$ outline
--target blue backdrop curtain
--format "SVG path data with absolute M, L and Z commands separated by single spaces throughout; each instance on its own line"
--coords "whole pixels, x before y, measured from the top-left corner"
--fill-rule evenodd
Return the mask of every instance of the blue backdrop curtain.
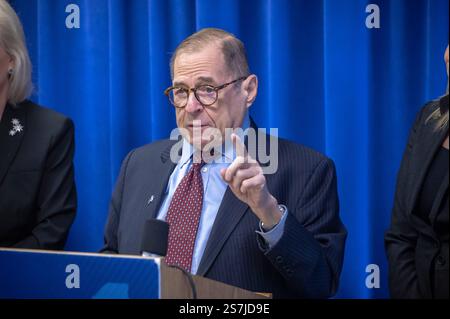
M 448 42 L 448 0 L 275 0 L 196 0 L 111 1 L 103 0 L 13 0 L 12 4 L 21 18 L 34 68 L 33 77 L 36 89 L 32 100 L 68 115 L 74 120 L 76 128 L 76 180 L 79 197 L 79 210 L 66 249 L 81 251 L 96 251 L 102 246 L 102 234 L 108 211 L 108 203 L 122 159 L 133 148 L 167 136 L 175 126 L 174 112 L 162 92 L 170 83 L 168 62 L 173 51 L 183 38 L 204 27 L 219 27 L 234 33 L 246 44 L 251 70 L 258 75 L 260 83 L 259 95 L 250 112 L 260 127 L 279 127 L 279 135 L 314 148 L 328 155 L 336 162 L 342 218 L 349 231 L 344 265 L 338 297 L 351 298 L 388 297 L 386 261 L 382 236 L 389 224 L 396 177 L 408 133 L 416 113 L 425 102 L 444 94 L 447 82 L 443 54 Z M 381 272 L 381 288 L 369 290 L 365 284 L 367 264 L 378 264 Z M 381 23 L 379 29 L 366 29 L 366 5 L 374 2 L 380 7 Z M 66 7 L 71 3 L 80 7 L 80 29 L 66 29 Z

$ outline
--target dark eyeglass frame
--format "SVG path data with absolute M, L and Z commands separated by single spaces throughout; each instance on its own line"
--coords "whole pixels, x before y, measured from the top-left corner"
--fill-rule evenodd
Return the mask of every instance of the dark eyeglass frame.
M 204 106 L 210 106 L 216 102 L 218 98 L 218 92 L 223 89 L 230 85 L 231 85 L 239 81 L 244 80 L 248 78 L 248 76 L 244 76 L 230 82 L 223 84 L 219 86 L 205 85 L 201 85 L 197 87 L 193 88 L 187 88 L 189 89 L 179 87 L 177 86 L 172 86 L 168 88 L 164 91 L 164 93 L 168 98 L 171 103 L 172 104 L 177 108 L 183 109 L 182 108 L 186 107 L 187 104 L 189 100 L 191 90 L 194 94 L 198 102 Z M 208 87 L 214 90 L 215 92 L 215 98 L 213 102 L 208 104 L 202 103 L 199 98 L 197 94 L 197 90 L 204 87 Z M 170 92 L 175 89 L 181 89 L 186 91 L 187 93 L 186 103 L 184 105 L 180 106 L 176 105 L 172 100 L 170 97 Z

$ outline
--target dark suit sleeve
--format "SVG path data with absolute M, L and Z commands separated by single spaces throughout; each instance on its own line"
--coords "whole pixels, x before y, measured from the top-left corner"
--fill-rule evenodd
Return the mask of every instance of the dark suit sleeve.
M 62 123 L 61 127 L 57 129 L 51 142 L 39 191 L 37 200 L 39 208 L 36 217 L 36 225 L 32 230 L 30 235 L 14 245 L 15 248 L 48 249 L 63 249 L 71 226 L 75 217 L 77 205 L 76 188 L 75 189 L 73 160 L 74 154 L 74 129 L 73 122 L 66 118 Z
M 127 155 L 122 164 L 121 168 L 112 197 L 110 202 L 108 219 L 105 227 L 104 236 L 104 245 L 100 252 L 105 253 L 115 254 L 119 253 L 118 248 L 118 227 L 120 219 L 120 213 L 121 209 L 124 186 L 126 178 L 126 173 L 128 164 L 131 157 L 132 157 L 133 151 Z
M 283 235 L 275 246 L 265 254 L 285 279 L 288 286 L 299 296 L 307 298 L 327 298 L 334 294 L 338 285 L 343 259 L 345 241 L 347 233 L 338 215 L 339 208 L 335 169 L 332 160 L 324 159 L 318 163 L 311 175 L 303 192 L 300 196 L 296 207 L 288 207 L 289 212 L 286 221 Z
M 406 185 L 405 187 L 406 178 L 410 170 L 409 165 L 412 150 L 416 142 L 420 127 L 424 119 L 424 108 L 417 117 L 414 125 L 410 133 L 407 146 L 404 152 L 400 169 L 397 178 L 396 192 L 394 202 L 394 206 L 392 211 L 391 224 L 385 235 L 385 247 L 389 265 L 389 282 L 391 297 L 396 298 L 418 298 L 421 296 L 418 285 L 415 263 L 415 244 L 417 240 L 417 233 L 410 225 L 409 221 L 406 215 L 405 207 L 406 203 L 405 198 L 408 194 L 405 194 Z

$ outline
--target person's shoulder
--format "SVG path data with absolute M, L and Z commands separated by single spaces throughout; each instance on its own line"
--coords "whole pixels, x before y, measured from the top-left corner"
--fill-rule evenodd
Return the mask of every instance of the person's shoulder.
M 171 148 L 177 141 L 172 140 L 168 139 L 164 139 L 162 140 L 158 140 L 153 142 L 136 148 L 130 151 L 127 158 L 131 159 L 135 162 L 147 161 L 152 159 L 159 158 L 162 156 L 170 157 L 170 152 Z
M 291 158 L 293 157 L 298 158 L 307 158 L 311 161 L 318 162 L 329 159 L 326 155 L 312 148 L 299 143 L 282 138 L 279 138 L 279 150 L 281 155 L 287 156 Z
M 430 117 L 437 109 L 441 108 L 441 104 L 442 105 L 446 104 L 446 108 L 448 109 L 448 95 L 449 94 L 445 95 L 427 102 L 423 105 L 419 111 L 417 116 L 417 120 L 419 120 L 422 122 L 426 122 Z
M 282 138 L 278 138 L 278 166 L 277 170 L 278 174 L 304 174 L 309 175 L 318 169 L 326 171 L 331 171 L 335 170 L 335 166 L 333 160 L 328 157 L 324 154 L 307 146 Z
M 168 139 L 164 139 L 160 140 L 154 141 L 150 143 L 139 147 L 134 150 L 137 153 L 157 153 L 166 151 L 166 150 L 171 148 L 177 141 L 172 140 Z
M 438 98 L 427 102 L 423 105 L 419 111 L 419 115 L 420 113 L 422 118 L 427 118 L 439 107 L 440 98 Z
M 417 113 L 413 127 L 415 131 L 421 128 L 433 127 L 435 122 L 433 119 L 439 118 L 441 113 L 437 111 L 442 108 L 448 110 L 448 95 L 445 95 L 430 101 L 426 102 Z
M 51 129 L 55 129 L 57 130 L 63 127 L 73 127 L 73 121 L 68 117 L 56 111 L 51 109 L 44 106 L 39 105 L 29 100 L 25 100 L 17 105 L 17 107 L 22 108 L 26 112 L 27 116 L 27 120 L 28 124 L 33 126 L 44 127 L 46 130 Z

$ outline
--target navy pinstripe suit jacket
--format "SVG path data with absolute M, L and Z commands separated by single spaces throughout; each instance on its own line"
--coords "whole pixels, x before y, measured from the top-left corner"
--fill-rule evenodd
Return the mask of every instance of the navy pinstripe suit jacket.
M 274 174 L 266 176 L 268 188 L 278 202 L 287 206 L 289 212 L 282 237 L 272 249 L 268 250 L 263 241 L 255 232 L 259 227 L 259 221 L 247 205 L 236 198 L 229 188 L 224 195 L 203 256 L 197 274 L 209 278 L 256 292 L 271 292 L 275 298 L 324 298 L 332 296 L 337 288 L 343 260 L 345 241 L 347 233 L 339 217 L 339 212 L 335 169 L 332 161 L 324 156 L 303 146 L 279 138 L 279 160 L 278 171 Z M 170 159 L 170 150 L 175 141 L 164 140 L 141 147 L 130 152 L 125 159 L 111 200 L 108 219 L 105 230 L 105 243 L 102 252 L 126 254 L 140 254 L 140 250 L 144 221 L 150 218 L 155 218 L 160 207 L 169 178 L 175 166 Z M 148 199 L 152 194 L 156 200 L 148 205 Z

